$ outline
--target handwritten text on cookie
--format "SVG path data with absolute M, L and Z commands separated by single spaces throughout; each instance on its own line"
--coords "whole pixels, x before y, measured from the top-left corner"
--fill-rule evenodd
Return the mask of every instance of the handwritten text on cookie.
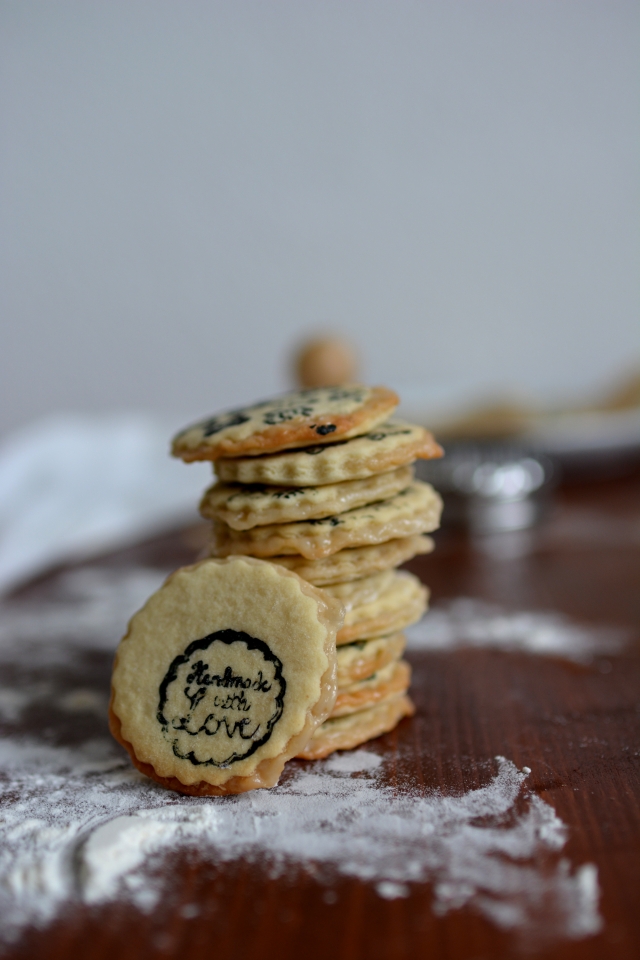
M 222 630 L 191 643 L 171 664 L 160 687 L 157 719 L 176 756 L 195 765 L 212 765 L 225 767 L 252 754 L 267 741 L 282 713 L 286 686 L 281 663 L 265 642 L 233 630 Z

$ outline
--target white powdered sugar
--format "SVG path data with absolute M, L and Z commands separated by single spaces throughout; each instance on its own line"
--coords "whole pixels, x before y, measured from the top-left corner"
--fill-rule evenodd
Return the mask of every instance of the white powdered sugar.
M 0 890 L 5 938 L 16 934 L 25 924 L 47 922 L 68 900 L 95 904 L 123 896 L 145 911 L 162 901 L 163 885 L 148 872 L 160 854 L 179 848 L 198 848 L 198 855 L 224 862 L 244 856 L 260 863 L 273 875 L 312 862 L 324 869 L 319 878 L 328 885 L 335 873 L 371 881 L 384 899 L 408 895 L 412 882 L 433 882 L 434 912 L 441 914 L 468 904 L 501 927 L 534 935 L 542 924 L 546 936 L 581 937 L 599 930 L 597 875 L 591 864 L 574 869 L 561 854 L 568 832 L 551 807 L 525 789 L 526 776 L 509 761 L 498 757 L 497 771 L 484 787 L 458 795 L 394 789 L 381 783 L 376 775 L 385 762 L 369 750 L 296 769 L 275 789 L 226 798 L 192 799 L 169 794 L 130 768 L 107 742 L 88 743 L 76 750 L 5 741 L 0 747 L 0 762 L 7 778 L 2 793 L 13 801 L 4 806 L 1 829 Z
M 48 924 L 65 904 L 97 904 L 123 897 L 145 912 L 154 909 L 169 895 L 158 866 L 169 852 L 187 849 L 208 860 L 222 863 L 246 857 L 271 876 L 309 868 L 330 898 L 337 877 L 356 877 L 371 883 L 383 900 L 409 896 L 415 883 L 431 883 L 435 914 L 470 906 L 499 927 L 534 939 L 584 937 L 600 930 L 598 877 L 594 865 L 572 865 L 562 852 L 569 832 L 552 807 L 527 789 L 528 768 L 519 769 L 505 757 L 488 761 L 480 787 L 462 793 L 427 790 L 407 780 L 392 788 L 385 779 L 386 760 L 373 747 L 335 755 L 320 763 L 289 763 L 279 787 L 226 798 L 188 798 L 166 791 L 134 770 L 120 748 L 106 736 L 106 703 L 110 655 L 129 615 L 163 579 L 158 571 L 91 571 L 66 576 L 56 586 L 59 599 L 1 604 L 0 657 L 4 667 L 22 679 L 2 686 L 0 704 L 5 733 L 0 745 L 0 940 L 16 939 L 27 924 Z M 34 725 L 19 725 L 36 711 L 47 717 L 41 738 L 33 736 Z M 76 662 L 84 656 L 94 673 L 78 669 Z
M 491 648 L 508 651 L 559 657 L 587 664 L 597 655 L 615 654 L 625 643 L 625 631 L 607 627 L 595 627 L 576 624 L 563 615 L 553 612 L 529 611 L 507 611 L 496 605 L 470 598 L 458 598 L 445 605 L 439 605 L 430 610 L 423 620 L 407 629 L 408 649 L 427 651 L 450 651 L 458 648 L 473 647 Z

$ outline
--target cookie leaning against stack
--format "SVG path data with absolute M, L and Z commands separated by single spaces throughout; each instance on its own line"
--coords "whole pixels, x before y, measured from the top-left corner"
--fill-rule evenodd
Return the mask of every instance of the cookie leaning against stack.
M 176 571 L 133 617 L 117 651 L 113 670 L 109 722 L 114 737 L 127 749 L 136 768 L 165 786 L 191 795 L 224 795 L 275 785 L 287 759 L 304 749 L 316 728 L 332 713 L 337 690 L 336 633 L 344 620 L 342 604 L 280 566 L 251 558 L 236 557 L 225 560 L 208 559 Z
M 427 591 L 413 575 L 393 569 L 417 554 L 429 552 L 434 545 L 426 534 L 438 528 L 441 499 L 429 485 L 414 479 L 412 464 L 416 459 L 442 456 L 441 448 L 424 428 L 391 418 L 399 398 L 387 388 L 356 385 L 303 391 L 213 417 L 185 429 L 173 440 L 173 454 L 187 461 L 212 459 L 218 480 L 204 495 L 199 509 L 213 523 L 212 557 L 244 556 L 263 559 L 289 569 L 345 606 L 346 618 L 336 635 L 338 690 L 333 710 L 297 755 L 309 759 L 324 757 L 335 750 L 351 748 L 390 730 L 414 709 L 408 696 L 411 669 L 401 657 L 406 643 L 401 631 L 421 617 L 427 605 Z

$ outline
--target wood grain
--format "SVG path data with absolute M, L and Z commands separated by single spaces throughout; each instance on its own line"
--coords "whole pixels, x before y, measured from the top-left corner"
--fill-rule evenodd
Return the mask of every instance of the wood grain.
M 388 759 L 387 782 L 394 787 L 412 783 L 449 792 L 465 790 L 487 783 L 499 754 L 531 768 L 531 787 L 554 808 L 570 830 L 565 854 L 574 865 L 591 862 L 598 865 L 603 932 L 586 939 L 545 942 L 543 917 L 539 937 L 528 943 L 499 929 L 468 908 L 435 916 L 429 884 L 413 885 L 407 899 L 381 900 L 372 885 L 338 876 L 329 888 L 315 878 L 312 864 L 274 881 L 260 866 L 241 861 L 219 867 L 193 855 L 174 855 L 160 868 L 171 877 L 171 892 L 160 908 L 148 916 L 121 902 L 95 909 L 72 907 L 45 930 L 31 930 L 7 952 L 7 957 L 55 960 L 235 957 L 247 960 L 330 957 L 336 960 L 446 960 L 496 960 L 523 955 L 548 960 L 632 960 L 640 955 L 640 537 L 640 476 L 560 490 L 545 523 L 535 531 L 471 540 L 460 533 L 441 532 L 434 555 L 417 558 L 407 566 L 431 587 L 433 604 L 463 595 L 502 604 L 507 610 L 556 610 L 582 623 L 613 625 L 629 631 L 629 642 L 620 654 L 597 657 L 586 667 L 555 658 L 483 649 L 411 654 L 417 715 L 378 742 Z M 191 561 L 198 547 L 199 530 L 177 533 L 101 559 L 101 564 L 174 566 Z M 77 663 L 68 684 L 87 679 L 108 689 L 110 657 L 94 651 Z M 43 596 L 55 580 L 44 578 L 22 591 L 23 598 Z M 96 733 L 102 732 L 101 720 L 95 717 Z

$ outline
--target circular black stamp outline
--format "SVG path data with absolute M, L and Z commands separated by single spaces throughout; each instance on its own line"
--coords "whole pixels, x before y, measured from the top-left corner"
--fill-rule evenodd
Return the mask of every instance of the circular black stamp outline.
M 197 759 L 193 751 L 185 755 L 178 751 L 175 740 L 172 744 L 172 749 L 175 756 L 188 761 L 195 765 L 211 765 L 224 768 L 239 760 L 246 759 L 268 741 L 283 712 L 286 682 L 282 674 L 282 663 L 272 652 L 266 643 L 243 632 L 230 629 L 217 631 L 189 644 L 183 654 L 176 656 L 169 667 L 159 688 L 160 698 L 156 717 L 162 728 L 165 735 L 169 732 L 169 724 L 163 713 L 167 698 L 167 689 L 170 683 L 177 679 L 177 671 L 180 666 L 187 662 L 195 651 L 205 650 L 214 642 L 218 641 L 228 645 L 238 642 L 244 642 L 249 650 L 257 650 L 261 652 L 265 660 L 274 664 L 275 671 L 274 680 L 280 684 L 280 690 L 275 699 L 276 710 L 267 724 L 267 731 L 260 741 L 255 741 L 249 750 L 241 755 L 235 754 L 221 763 L 212 759 L 203 761 Z

